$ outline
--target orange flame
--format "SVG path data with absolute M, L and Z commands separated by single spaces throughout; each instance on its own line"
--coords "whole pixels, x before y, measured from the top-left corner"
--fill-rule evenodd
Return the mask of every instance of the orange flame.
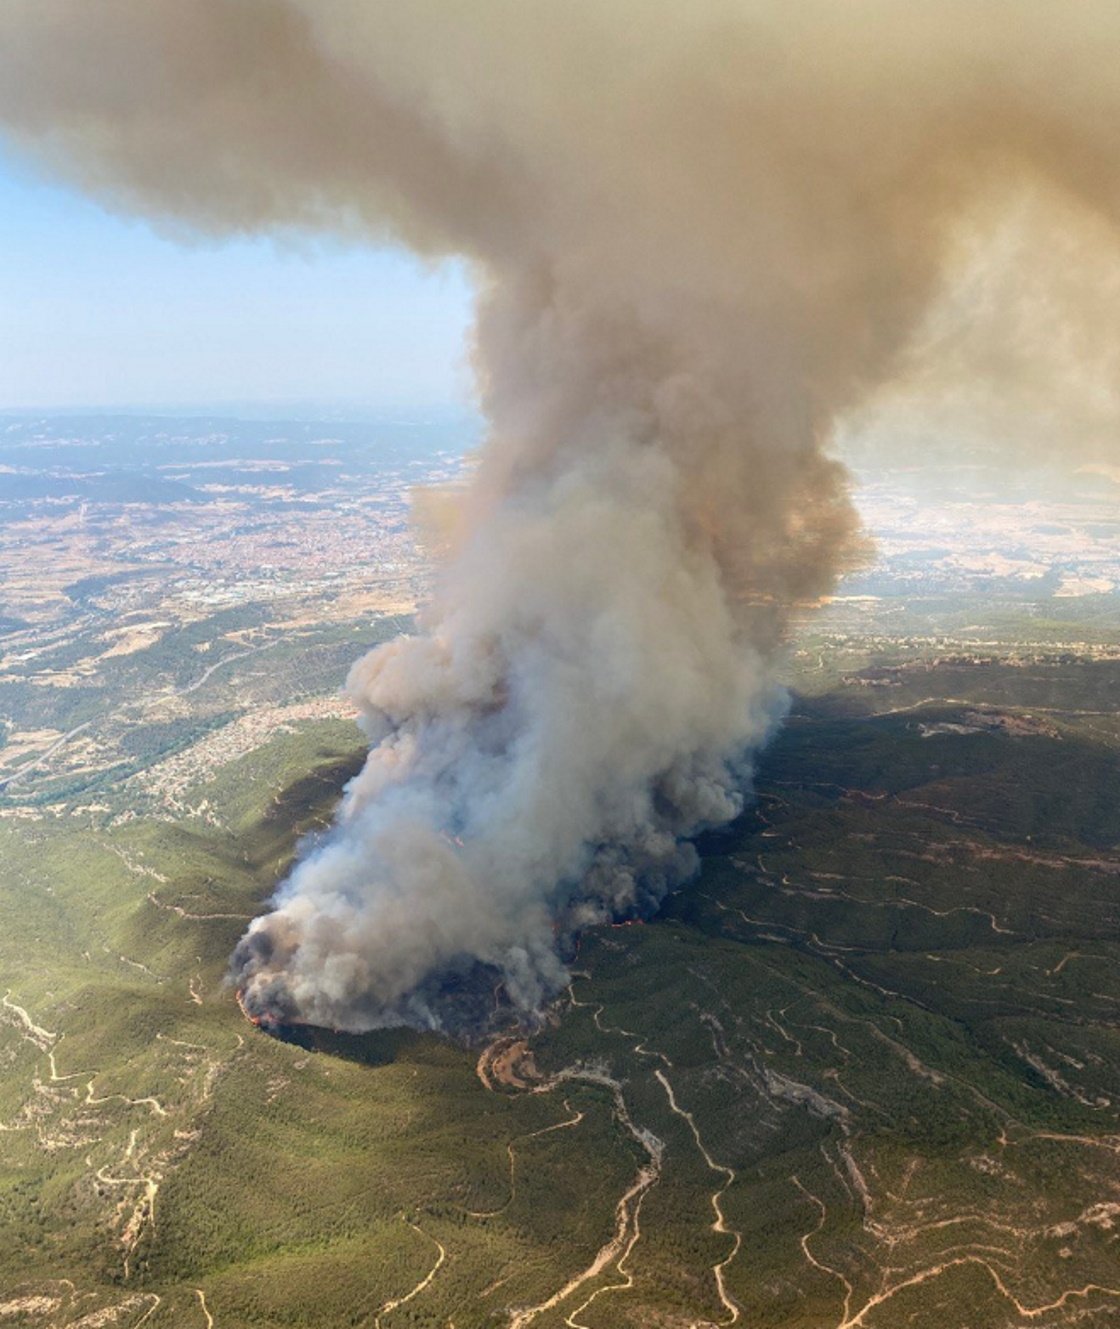
M 236 1002 L 244 1018 L 256 1028 L 264 1027 L 266 1023 L 264 1017 L 252 1014 L 247 1008 L 244 1001 L 244 989 L 239 989 L 236 994 Z

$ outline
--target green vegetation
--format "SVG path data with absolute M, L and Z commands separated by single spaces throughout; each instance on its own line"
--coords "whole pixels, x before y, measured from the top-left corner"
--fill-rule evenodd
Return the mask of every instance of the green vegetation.
M 1120 681 L 1117 664 L 1058 661 L 1028 669 L 924 662 L 880 687 L 881 659 L 831 691 L 802 697 L 758 773 L 758 801 L 736 827 L 705 837 L 703 872 L 649 924 L 601 928 L 583 938 L 570 991 L 531 1040 L 469 1049 L 399 1030 L 352 1037 L 308 1030 L 292 1043 L 266 1037 L 245 1022 L 223 980 L 230 948 L 290 863 L 299 837 L 324 826 L 341 785 L 362 759 L 351 723 L 326 718 L 294 726 L 198 778 L 184 817 L 122 816 L 123 795 L 107 790 L 108 812 L 27 806 L 0 821 L 0 961 L 9 995 L 0 1010 L 0 1315 L 11 1325 L 74 1326 L 100 1310 L 118 1325 L 315 1326 L 679 1326 L 738 1322 L 756 1329 L 993 1329 L 1010 1324 L 1120 1324 L 1113 1233 L 1119 1215 L 1120 961 L 1120 746 L 1099 723 Z M 164 752 L 199 735 L 186 721 L 130 740 Z

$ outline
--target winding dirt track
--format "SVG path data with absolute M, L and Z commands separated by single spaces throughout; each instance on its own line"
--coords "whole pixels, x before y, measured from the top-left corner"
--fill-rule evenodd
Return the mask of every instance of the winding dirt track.
M 1071 1299 L 1084 1299 L 1097 1292 L 1111 1297 L 1120 1297 L 1120 1290 L 1090 1283 L 1081 1288 L 1067 1290 L 1052 1302 L 1030 1308 L 1020 1302 L 1008 1288 L 993 1265 L 983 1256 L 967 1254 L 938 1263 L 894 1282 L 869 1298 L 860 1310 L 853 1314 L 846 1314 L 835 1329 L 857 1329 L 865 1324 L 867 1315 L 905 1289 L 925 1283 L 953 1268 L 972 1265 L 981 1268 L 990 1278 L 998 1291 L 1011 1305 L 1018 1316 L 1027 1320 L 1036 1320 L 1045 1315 L 1064 1308 Z
M 535 1306 L 515 1311 L 509 1322 L 509 1329 L 523 1329 L 542 1314 L 567 1300 L 575 1291 L 600 1274 L 613 1263 L 626 1281 L 618 1286 L 629 1287 L 633 1283 L 622 1267 L 640 1237 L 639 1211 L 642 1196 L 660 1177 L 660 1152 L 640 1168 L 634 1181 L 616 1204 L 614 1232 L 587 1267 L 575 1275 L 560 1289 L 545 1301 Z M 596 1293 L 578 1308 L 576 1315 L 594 1299 Z M 573 1325 L 573 1317 L 567 1317 L 566 1324 Z
M 201 1310 L 206 1319 L 206 1329 L 213 1329 L 214 1323 L 214 1318 L 207 1306 L 204 1291 L 200 1288 L 194 1289 Z
M 614 1101 L 614 1115 L 648 1156 L 615 1206 L 613 1231 L 591 1262 L 549 1297 L 532 1306 L 513 1309 L 508 1329 L 524 1329 L 544 1314 L 571 1300 L 577 1292 L 613 1266 L 620 1279 L 597 1287 L 564 1318 L 569 1329 L 590 1329 L 580 1317 L 601 1295 L 632 1289 L 635 1278 L 626 1265 L 641 1238 L 641 1209 L 645 1195 L 660 1181 L 665 1145 L 651 1130 L 632 1121 L 620 1081 L 598 1066 L 574 1065 L 534 1084 L 517 1074 L 525 1063 L 535 1072 L 529 1059 L 517 1060 L 517 1046 L 508 1039 L 495 1039 L 480 1056 L 478 1071 L 481 1082 L 492 1091 L 498 1082 L 533 1093 L 549 1093 L 564 1083 L 581 1082 L 609 1089 Z M 628 1038 L 635 1055 L 661 1063 L 652 1073 L 666 1094 L 670 1110 L 686 1122 L 707 1168 L 722 1178 L 709 1198 L 714 1217 L 710 1230 L 733 1239 L 729 1253 L 711 1267 L 717 1294 L 727 1316 L 720 1323 L 728 1327 L 740 1319 L 741 1310 L 726 1288 L 726 1269 L 741 1251 L 742 1234 L 728 1226 L 720 1201 L 737 1176 L 733 1169 L 715 1162 L 703 1141 L 692 1114 L 680 1106 L 667 1073 L 674 1065 L 664 1053 L 645 1047 L 639 1034 L 602 1024 L 602 1006 L 591 1008 L 593 1021 L 600 1032 Z M 569 986 L 571 1006 L 589 1008 L 591 1004 L 580 1002 Z M 544 1130 L 575 1125 L 575 1117 Z M 512 1149 L 516 1140 L 510 1142 L 512 1179 Z
M 425 1232 L 418 1225 L 405 1218 L 408 1226 L 419 1235 L 436 1246 L 438 1254 L 435 1262 L 428 1272 L 411 1290 L 399 1297 L 386 1301 L 376 1314 L 374 1321 L 374 1329 L 381 1329 L 382 1318 L 418 1296 L 430 1284 L 446 1258 L 446 1249 L 436 1238 Z
M 581 1111 L 576 1111 L 571 1117 L 535 1131 L 514 1138 L 507 1143 L 507 1151 L 509 1162 L 509 1194 L 504 1203 L 498 1208 L 487 1211 L 465 1211 L 468 1217 L 476 1219 L 484 1219 L 496 1217 L 506 1211 L 512 1204 L 516 1196 L 515 1173 L 515 1144 L 526 1141 L 578 1125 L 584 1118 L 585 1114 Z M 570 1106 L 565 1099 L 564 1107 L 571 1113 Z
M 720 1201 L 724 1193 L 735 1181 L 736 1175 L 733 1169 L 715 1162 L 704 1144 L 692 1114 L 679 1106 L 672 1086 L 664 1072 L 659 1068 L 654 1071 L 655 1077 L 662 1085 L 666 1092 L 671 1110 L 687 1122 L 699 1150 L 709 1170 L 724 1175 L 725 1181 L 709 1198 L 715 1216 L 711 1228 L 713 1232 L 734 1237 L 732 1248 L 724 1260 L 713 1266 L 713 1272 L 720 1300 L 730 1318 L 723 1323 L 733 1324 L 740 1318 L 741 1309 L 727 1292 L 725 1282 L 725 1269 L 737 1256 L 742 1244 L 741 1234 L 727 1226 Z

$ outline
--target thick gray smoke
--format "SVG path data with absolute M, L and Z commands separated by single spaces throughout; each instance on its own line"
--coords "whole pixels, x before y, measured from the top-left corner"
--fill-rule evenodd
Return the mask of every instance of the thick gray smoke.
M 238 948 L 234 966 L 251 1012 L 357 1030 L 393 1023 L 439 1024 L 439 984 L 482 963 L 497 968 L 514 1003 L 529 1012 L 565 980 L 558 946 L 580 924 L 645 908 L 693 869 L 688 836 L 740 809 L 753 754 L 780 715 L 779 654 L 792 610 L 829 591 L 858 543 L 841 470 L 823 451 L 838 420 L 913 367 L 904 358 L 937 301 L 947 260 L 1026 189 L 1057 199 L 1095 247 L 1111 245 L 1120 177 L 1120 11 L 1111 0 L 1057 6 L 1050 0 L 844 0 L 573 0 L 6 0 L 0 20 L 0 116 L 15 144 L 119 208 L 209 233 L 299 230 L 396 239 L 428 255 L 462 254 L 473 263 L 480 293 L 475 358 L 490 440 L 466 491 L 444 515 L 439 586 L 416 635 L 377 650 L 349 678 L 373 747 L 328 839 L 300 864 Z

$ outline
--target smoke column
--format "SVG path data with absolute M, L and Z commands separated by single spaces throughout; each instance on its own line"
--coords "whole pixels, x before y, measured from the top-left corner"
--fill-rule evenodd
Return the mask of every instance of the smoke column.
M 858 543 L 842 470 L 824 451 L 838 421 L 892 383 L 941 291 L 949 258 L 1025 192 L 1051 199 L 1094 252 L 1112 252 L 1120 179 L 1120 10 L 1112 0 L 1057 6 L 1050 0 L 889 0 L 572 0 L 165 0 L 6 0 L 0 18 L 0 119 L 15 146 L 115 207 L 194 233 L 313 232 L 400 242 L 427 256 L 466 255 L 480 290 L 474 355 L 489 441 L 464 493 L 441 507 L 439 584 L 413 635 L 358 661 L 348 679 L 372 747 L 366 766 L 348 789 L 332 834 L 299 865 L 240 943 L 233 965 L 250 1012 L 356 1030 L 399 1023 L 439 1026 L 441 985 L 483 963 L 499 971 L 512 1003 L 530 1013 L 564 982 L 563 942 L 580 925 L 650 907 L 694 868 L 688 836 L 739 811 L 754 753 L 781 716 L 780 653 L 791 610 L 828 592 Z

